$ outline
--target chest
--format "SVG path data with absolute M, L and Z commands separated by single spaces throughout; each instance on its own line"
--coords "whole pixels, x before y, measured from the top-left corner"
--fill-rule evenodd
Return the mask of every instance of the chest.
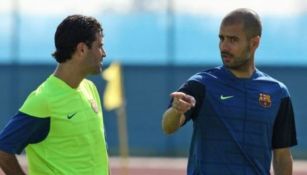
M 212 82 L 206 86 L 206 93 L 204 101 L 204 106 L 210 103 L 211 109 L 205 107 L 205 112 L 214 114 L 226 120 L 241 121 L 249 121 L 255 123 L 262 123 L 273 124 L 278 112 L 279 107 L 281 99 L 279 90 L 276 86 L 271 84 L 258 81 L 251 81 L 245 80 L 247 81 L 230 82 L 232 83 L 218 81 Z
M 80 93 L 68 94 L 59 94 L 49 103 L 49 107 L 51 115 L 50 135 L 60 136 L 64 136 L 84 134 L 89 133 L 93 130 L 101 129 L 102 125 L 102 115 L 101 108 L 96 100 L 92 96 L 85 93 L 79 92 Z

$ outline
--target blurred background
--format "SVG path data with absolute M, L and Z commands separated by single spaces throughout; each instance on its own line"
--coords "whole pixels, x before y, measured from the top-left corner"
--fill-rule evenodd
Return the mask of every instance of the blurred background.
M 175 134 L 170 136 L 164 135 L 161 129 L 161 121 L 162 115 L 169 103 L 169 94 L 176 89 L 188 78 L 196 72 L 221 64 L 218 46 L 218 35 L 220 22 L 224 15 L 235 8 L 244 7 L 251 8 L 258 12 L 262 19 L 263 25 L 263 32 L 262 41 L 256 55 L 256 63 L 259 69 L 282 81 L 288 86 L 293 102 L 296 118 L 297 132 L 299 145 L 291 149 L 295 159 L 307 159 L 307 134 L 305 130 L 307 123 L 306 93 L 307 85 L 307 0 L 257 0 L 253 1 L 239 0 L 113 0 L 52 0 L 0 0 L 0 75 L 0 129 L 19 108 L 29 93 L 33 90 L 53 72 L 57 62 L 50 56 L 54 49 L 54 35 L 57 25 L 68 15 L 79 13 L 94 16 L 102 23 L 104 30 L 104 41 L 107 54 L 104 63 L 105 68 L 113 61 L 118 61 L 122 63 L 123 83 L 123 90 L 126 98 L 127 132 L 130 156 L 179 157 L 186 157 L 192 133 L 191 122 Z M 111 156 L 119 156 L 119 138 L 116 112 L 104 110 L 104 117 L 105 127 L 109 151 Z M 88 77 L 95 82 L 102 97 L 106 83 L 100 76 Z

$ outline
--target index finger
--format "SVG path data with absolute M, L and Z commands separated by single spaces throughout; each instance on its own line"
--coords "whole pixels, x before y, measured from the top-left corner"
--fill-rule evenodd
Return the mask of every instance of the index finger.
M 170 94 L 171 97 L 179 99 L 184 98 L 186 94 L 182 92 L 174 92 Z

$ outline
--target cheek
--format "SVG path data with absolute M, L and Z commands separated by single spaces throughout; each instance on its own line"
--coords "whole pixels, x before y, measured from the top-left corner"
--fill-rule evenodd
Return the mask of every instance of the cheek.
M 99 58 L 100 52 L 98 50 L 97 51 L 93 51 L 91 54 L 91 56 L 93 59 L 93 60 L 97 59 L 98 56 Z
M 95 52 L 96 57 L 102 57 L 103 54 L 101 49 L 97 50 L 97 52 Z
M 232 51 L 237 54 L 243 54 L 247 51 L 246 48 L 247 50 L 246 46 L 241 45 L 237 44 L 238 45 L 234 45 L 232 48 Z

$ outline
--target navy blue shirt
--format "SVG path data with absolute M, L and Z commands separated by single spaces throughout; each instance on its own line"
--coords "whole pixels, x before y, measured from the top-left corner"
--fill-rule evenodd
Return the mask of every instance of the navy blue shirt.
M 269 175 L 271 160 L 272 149 L 290 147 L 297 144 L 294 117 L 292 106 L 288 91 L 285 85 L 258 70 L 255 71 L 251 78 L 236 78 L 230 71 L 223 67 L 219 67 L 198 73 L 190 78 L 187 82 L 180 87 L 179 91 L 192 95 L 196 100 L 196 106 L 185 114 L 186 118 L 185 123 L 192 119 L 193 123 L 193 134 L 190 149 L 187 173 L 189 175 L 210 175 L 214 174 L 229 175 Z
M 28 144 L 32 144 L 37 143 L 45 139 L 47 136 L 49 132 L 50 126 L 50 118 L 39 118 L 28 115 L 20 112 L 13 116 L 1 132 L 0 135 L 0 150 L 13 154 L 20 154 Z

